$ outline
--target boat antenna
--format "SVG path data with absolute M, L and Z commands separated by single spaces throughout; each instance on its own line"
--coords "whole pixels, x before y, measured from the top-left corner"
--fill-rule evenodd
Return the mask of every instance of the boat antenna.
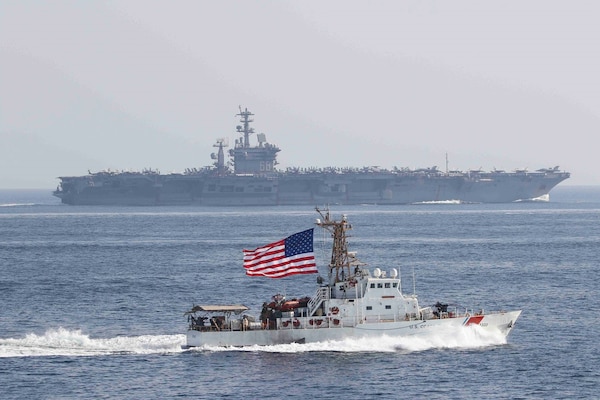
M 412 266 L 413 280 L 413 295 L 416 295 L 416 281 L 415 274 L 414 265 Z
M 400 285 L 399 289 L 402 294 L 402 274 L 400 266 L 398 269 L 398 276 L 400 283 Z

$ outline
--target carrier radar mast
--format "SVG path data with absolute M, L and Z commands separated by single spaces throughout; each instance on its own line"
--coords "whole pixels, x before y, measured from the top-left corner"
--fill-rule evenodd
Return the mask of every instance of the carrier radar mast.
M 243 112 L 240 105 L 239 107 L 240 113 L 235 116 L 240 116 L 240 122 L 242 122 L 243 126 L 239 125 L 236 127 L 238 133 L 243 133 L 243 147 L 246 148 L 250 147 L 249 138 L 250 134 L 254 133 L 254 129 L 250 128 L 250 124 L 254 120 L 249 118 L 255 114 L 251 113 L 246 107 Z

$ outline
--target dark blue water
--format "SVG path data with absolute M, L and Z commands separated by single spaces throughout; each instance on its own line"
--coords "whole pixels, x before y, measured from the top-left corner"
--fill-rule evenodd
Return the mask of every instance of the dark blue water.
M 417 291 L 422 306 L 444 301 L 475 308 L 524 310 L 507 342 L 489 343 L 473 336 L 458 337 L 449 342 L 441 338 L 338 342 L 304 345 L 284 345 L 264 348 L 181 350 L 187 323 L 183 313 L 195 303 L 244 303 L 258 313 L 262 302 L 278 291 L 293 296 L 313 294 L 315 276 L 298 276 L 277 280 L 244 276 L 241 249 L 259 246 L 311 227 L 317 214 L 309 207 L 253 208 L 246 210 L 227 208 L 169 207 L 162 208 L 78 207 L 61 205 L 45 191 L 0 191 L 0 391 L 2 399 L 41 398 L 222 398 L 230 396 L 252 398 L 314 397 L 357 398 L 596 398 L 600 385 L 599 304 L 600 188 L 564 187 L 554 189 L 550 202 L 491 205 L 440 204 L 384 207 L 371 206 L 331 207 L 335 216 L 345 212 L 354 226 L 350 246 L 370 268 L 400 269 L 405 292 Z M 326 263 L 329 249 L 316 244 L 320 269 Z

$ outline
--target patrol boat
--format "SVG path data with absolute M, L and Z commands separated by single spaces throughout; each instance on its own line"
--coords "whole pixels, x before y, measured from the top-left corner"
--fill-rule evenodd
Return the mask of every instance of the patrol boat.
M 512 330 L 522 310 L 489 312 L 482 309 L 477 311 L 462 309 L 439 302 L 432 306 L 420 307 L 416 294 L 403 294 L 401 288 L 401 281 L 397 269 L 391 268 L 387 271 L 377 268 L 370 270 L 357 258 L 356 253 L 348 250 L 347 232 L 352 228 L 344 214 L 340 220 L 333 220 L 328 210 L 322 211 L 316 208 L 320 216 L 315 224 L 331 233 L 333 243 L 327 282 L 319 276 L 317 289 L 312 297 L 286 299 L 283 295 L 277 294 L 264 304 L 259 317 L 250 316 L 248 307 L 242 304 L 222 305 L 196 305 L 187 312 L 189 326 L 186 337 L 187 347 L 216 346 L 245 346 L 319 342 L 352 338 L 397 337 L 430 333 L 446 333 L 476 325 L 482 329 L 499 332 L 506 337 Z M 306 272 L 303 266 L 313 266 L 309 256 L 312 249 L 312 229 L 309 248 L 304 249 L 307 253 L 296 256 L 295 270 L 289 274 L 286 264 L 275 269 L 278 276 Z M 289 244 L 287 239 L 256 250 L 264 251 L 259 258 L 274 254 L 281 247 Z M 282 258 L 273 255 L 272 260 Z

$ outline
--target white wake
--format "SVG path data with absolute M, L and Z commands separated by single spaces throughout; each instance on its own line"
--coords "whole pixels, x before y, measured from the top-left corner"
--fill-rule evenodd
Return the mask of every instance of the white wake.
M 329 352 L 402 352 L 407 353 L 438 349 L 473 349 L 506 344 L 506 338 L 502 333 L 483 329 L 474 325 L 467 327 L 448 328 L 446 332 L 426 333 L 418 336 L 365 338 L 349 338 L 341 340 L 302 344 L 298 343 L 267 346 L 229 347 L 217 347 L 207 346 L 189 349 L 191 351 L 208 351 L 213 352 L 232 351 L 286 353 Z M 73 356 L 87 356 L 133 354 L 158 354 L 181 353 L 185 344 L 185 335 L 162 335 L 120 336 L 112 338 L 91 338 L 80 331 L 59 328 L 46 331 L 43 335 L 29 334 L 22 338 L 0 339 L 0 357 L 14 357 Z
M 29 334 L 22 338 L 16 338 L 0 339 L 0 357 L 47 356 L 88 356 L 118 354 L 154 354 L 181 352 L 181 347 L 185 342 L 185 335 L 149 335 L 128 337 L 126 336 L 103 339 L 93 339 L 77 330 L 68 330 L 60 328 L 47 330 L 44 335 Z

